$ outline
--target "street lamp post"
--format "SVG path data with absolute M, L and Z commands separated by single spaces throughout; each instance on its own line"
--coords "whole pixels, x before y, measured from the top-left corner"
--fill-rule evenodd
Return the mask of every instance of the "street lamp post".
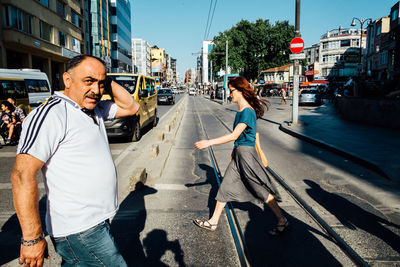
M 356 26 L 356 20 L 359 21 L 361 27 L 360 38 L 360 59 L 359 59 L 361 66 L 361 73 L 363 69 L 362 62 L 362 41 L 363 25 L 366 21 L 368 24 L 372 22 L 372 19 L 369 18 L 367 19 L 353 17 L 353 19 L 351 25 L 352 26 Z

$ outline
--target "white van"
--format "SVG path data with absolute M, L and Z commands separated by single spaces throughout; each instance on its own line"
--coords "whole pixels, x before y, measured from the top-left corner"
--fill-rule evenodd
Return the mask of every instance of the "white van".
M 28 93 L 29 99 L 29 103 L 32 109 L 36 108 L 50 97 L 52 92 L 50 84 L 46 73 L 42 72 L 38 69 L 0 69 L 0 76 L 9 79 L 15 78 L 18 79 L 24 79 L 25 83 Z

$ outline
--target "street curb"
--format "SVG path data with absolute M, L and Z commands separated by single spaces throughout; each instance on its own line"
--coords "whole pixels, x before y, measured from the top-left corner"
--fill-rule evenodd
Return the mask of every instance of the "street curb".
M 316 138 L 312 138 L 303 134 L 297 132 L 287 127 L 291 126 L 286 126 L 280 123 L 279 129 L 284 132 L 290 135 L 303 140 L 314 145 L 321 147 L 341 156 L 345 157 L 352 161 L 361 165 L 379 174 L 389 181 L 393 180 L 387 175 L 383 169 L 381 169 L 378 163 L 368 160 L 364 159 L 360 156 L 356 154 L 346 151 Z
M 136 183 L 140 182 L 143 184 L 150 185 L 156 179 L 161 177 L 164 170 L 172 148 L 174 143 L 174 139 L 179 128 L 183 117 L 187 95 L 179 102 L 179 104 L 172 109 L 164 116 L 162 122 L 157 125 L 150 139 L 152 143 L 143 145 L 146 152 L 141 154 L 140 158 L 136 158 L 136 162 L 134 170 L 131 173 L 130 178 L 129 191 L 133 191 L 136 186 Z

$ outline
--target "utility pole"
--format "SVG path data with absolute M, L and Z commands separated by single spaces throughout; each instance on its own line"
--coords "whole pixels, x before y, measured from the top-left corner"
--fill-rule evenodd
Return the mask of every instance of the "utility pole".
M 211 88 L 212 91 L 213 87 L 213 71 L 212 73 L 213 70 L 212 65 L 213 67 L 212 63 L 212 59 L 210 62 L 210 76 Z M 211 92 L 210 93 L 211 95 Z
M 299 85 L 299 78 L 298 67 L 299 63 L 297 58 L 296 60 L 295 58 L 293 66 L 294 70 L 293 81 L 293 87 L 292 108 L 292 124 L 297 124 L 298 122 L 298 99 L 299 91 L 298 93 Z M 296 0 L 296 5 L 295 10 L 296 8 L 295 15 L 295 37 L 300 37 L 300 0 Z
M 226 40 L 226 66 L 225 77 L 225 81 L 223 95 L 223 103 L 227 102 L 227 94 L 226 96 L 227 91 L 228 81 L 228 40 Z

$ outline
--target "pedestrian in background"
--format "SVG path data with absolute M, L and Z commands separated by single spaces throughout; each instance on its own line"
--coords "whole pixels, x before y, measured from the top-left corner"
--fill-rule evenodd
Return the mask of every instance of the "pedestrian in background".
M 14 113 L 16 117 L 17 123 L 22 123 L 25 118 L 25 113 L 22 109 L 17 106 L 16 105 L 16 99 L 13 97 L 11 97 L 6 100 L 13 105 L 14 109 Z
M 133 100 L 126 89 L 107 78 L 105 63 L 96 57 L 85 55 L 79 55 L 69 60 L 66 65 L 66 71 L 63 75 L 65 89 L 64 93 L 58 92 L 45 104 L 32 111 L 24 120 L 14 168 L 11 176 L 14 204 L 22 231 L 19 263 L 31 266 L 42 266 L 46 254 L 47 246 L 40 220 L 38 204 L 39 197 L 36 176 L 37 172 L 41 169 L 47 197 L 46 229 L 63 261 L 63 265 L 74 266 L 127 266 L 109 232 L 110 225 L 108 219 L 116 214 L 118 202 L 117 197 L 117 180 L 116 171 L 107 139 L 104 121 L 134 115 L 139 108 L 139 104 Z M 104 90 L 111 90 L 114 101 L 100 101 Z
M 228 84 L 233 102 L 237 103 L 239 112 L 237 112 L 234 123 L 234 129 L 232 133 L 210 140 L 200 140 L 193 145 L 198 149 L 203 149 L 213 145 L 222 144 L 234 141 L 234 147 L 231 156 L 231 160 L 227 168 L 216 198 L 217 201 L 215 209 L 211 218 L 207 220 L 194 219 L 194 223 L 201 228 L 213 231 L 217 229 L 219 219 L 224 208 L 227 202 L 234 201 L 240 202 L 259 201 L 268 205 L 277 218 L 277 223 L 276 227 L 268 232 L 272 235 L 278 235 L 284 232 L 288 228 L 289 224 L 278 205 L 277 201 L 281 201 L 281 198 L 275 186 L 269 177 L 255 149 L 256 129 L 256 119 L 262 117 L 265 108 L 269 102 L 258 98 L 248 81 L 243 77 L 239 76 L 232 79 Z
M 13 105 L 7 101 L 3 101 L 1 104 L 0 121 L 0 131 L 2 132 L 2 136 L 5 137 L 4 143 L 7 145 L 11 143 L 16 123 L 17 123 Z
M 286 103 L 286 92 L 284 88 L 281 88 L 280 92 L 281 94 L 281 99 L 280 103 L 281 105 L 283 101 L 285 105 Z

